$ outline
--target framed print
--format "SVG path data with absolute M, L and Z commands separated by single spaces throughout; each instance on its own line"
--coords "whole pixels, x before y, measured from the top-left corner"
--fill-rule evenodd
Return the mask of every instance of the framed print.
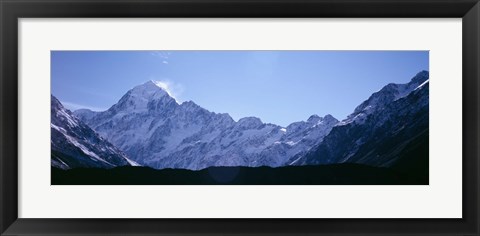
M 429 75 L 428 67 L 429 51 L 375 51 L 267 50 L 184 50 L 180 51 L 51 51 L 51 185 L 329 185 L 428 185 Z M 317 110 L 338 110 L 336 116 L 343 116 L 340 107 L 349 107 L 354 95 L 346 96 L 341 91 L 363 94 L 361 84 L 368 88 L 376 87 L 382 77 L 387 78 L 379 91 L 374 93 L 351 113 L 340 120 L 328 113 L 321 116 L 313 113 Z M 138 81 L 126 92 L 118 88 L 123 95 L 107 109 L 95 108 L 95 104 L 88 101 L 102 101 L 110 93 L 117 94 L 115 85 L 124 82 L 131 85 L 137 75 L 122 79 L 122 74 L 143 72 L 161 80 Z M 395 84 L 391 80 L 406 81 L 390 75 L 400 63 L 402 71 L 414 72 L 406 83 Z M 365 70 L 368 77 L 352 76 L 351 71 Z M 376 77 L 379 72 L 378 63 L 383 63 L 382 68 L 388 74 Z M 85 79 L 101 77 L 105 88 L 95 80 Z M 227 113 L 212 112 L 202 106 L 210 107 Z M 346 66 L 350 69 L 348 74 L 339 71 Z M 342 84 L 348 86 L 331 89 Z M 83 92 L 78 87 L 88 87 Z M 91 94 L 96 89 L 100 94 Z M 184 96 L 193 96 L 191 101 Z
M 478 217 L 479 164 L 478 155 L 479 1 L 319 1 L 141 1 L 7 1 L 1 1 L 2 72 L 1 77 L 1 235 L 69 235 L 122 234 L 131 235 L 232 234 L 259 235 L 263 234 L 320 235 L 360 234 L 401 235 L 478 235 L 480 224 Z

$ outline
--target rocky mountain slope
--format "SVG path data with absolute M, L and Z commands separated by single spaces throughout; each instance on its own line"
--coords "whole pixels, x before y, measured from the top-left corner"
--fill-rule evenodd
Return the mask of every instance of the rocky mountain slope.
M 110 168 L 114 167 L 132 165 L 139 165 L 126 157 L 126 155 L 114 146 L 100 136 L 88 126 L 74 116 L 69 110 L 65 109 L 61 103 L 53 96 L 51 96 L 51 165 L 61 169 L 66 169 L 82 167 Z
M 394 166 L 402 155 L 422 143 L 427 145 L 426 161 L 428 161 L 429 102 L 429 74 L 426 70 L 417 74 L 408 84 L 389 84 L 374 94 L 360 105 L 354 111 L 348 118 L 337 124 L 318 146 L 314 148 L 306 155 L 289 163 L 295 165 L 310 165 L 340 163 L 354 163 L 385 167 Z

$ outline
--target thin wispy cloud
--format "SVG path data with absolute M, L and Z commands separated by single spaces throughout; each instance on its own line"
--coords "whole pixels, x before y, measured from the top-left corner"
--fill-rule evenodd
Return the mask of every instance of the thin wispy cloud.
M 155 84 L 163 89 L 173 98 L 178 102 L 176 103 L 181 103 L 181 96 L 184 91 L 184 87 L 183 85 L 179 83 L 175 83 L 169 80 L 164 80 L 166 79 L 161 80 L 157 80 L 153 78 L 154 79 L 151 79 Z
M 164 59 L 168 59 L 171 54 L 170 52 L 160 51 L 150 51 L 150 53 L 149 51 L 150 55 L 159 57 Z
M 158 51 L 153 51 L 149 52 L 151 56 L 157 57 L 161 59 L 161 63 L 166 65 L 169 64 L 169 61 L 168 61 L 170 57 L 171 53 L 170 52 Z
M 89 106 L 75 103 L 65 101 L 61 101 L 62 105 L 66 108 L 71 111 L 73 111 L 81 109 L 88 109 L 94 111 L 104 111 L 108 109 L 109 108 L 102 108 Z

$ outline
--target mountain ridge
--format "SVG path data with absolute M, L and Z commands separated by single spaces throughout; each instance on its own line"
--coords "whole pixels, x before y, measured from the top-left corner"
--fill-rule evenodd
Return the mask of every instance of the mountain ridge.
M 427 108 L 413 111 L 428 118 L 428 93 L 429 71 L 420 71 L 406 84 L 388 84 L 364 101 L 345 119 L 340 121 L 328 114 L 323 117 L 312 115 L 305 121 L 294 122 L 285 127 L 262 122 L 258 117 L 244 117 L 235 122 L 228 113 L 215 113 L 203 108 L 192 101 L 179 103 L 163 88 L 153 81 L 148 81 L 131 89 L 115 104 L 104 112 L 95 112 L 85 109 L 77 110 L 73 114 L 103 137 L 128 155 L 135 161 L 143 165 L 159 169 L 170 168 L 181 168 L 193 170 L 203 169 L 212 166 L 243 166 L 250 167 L 267 166 L 274 167 L 290 165 L 301 165 L 356 161 L 360 162 L 365 159 L 358 157 L 353 158 L 363 145 L 375 136 L 364 136 L 349 140 L 349 146 L 342 149 L 351 152 L 334 157 L 327 153 L 336 153 L 331 150 L 319 156 L 319 151 L 325 143 L 334 142 L 339 139 L 333 137 L 340 134 L 350 137 L 352 132 L 362 136 L 362 128 L 372 133 L 379 132 L 381 126 L 391 118 L 400 120 L 395 114 L 399 106 L 409 98 L 411 94 L 423 94 L 423 104 L 417 106 Z M 422 127 L 419 131 L 428 130 L 428 122 L 419 124 L 409 118 L 404 122 L 406 126 Z M 393 160 L 386 160 L 382 163 L 377 163 L 371 158 L 366 162 L 361 163 L 377 166 L 391 165 Z M 408 112 L 407 107 L 416 103 L 403 104 L 403 112 Z M 391 139 L 401 137 L 392 135 L 384 138 Z M 374 125 L 372 119 L 376 119 Z
M 131 160 L 123 153 L 107 141 L 102 138 L 88 126 L 72 115 L 70 111 L 64 108 L 58 99 L 51 94 L 51 165 L 63 169 L 67 169 L 81 167 L 110 168 L 127 165 L 137 165 L 139 164 Z
M 171 167 L 197 169 L 219 165 L 232 166 L 236 165 L 249 166 L 258 166 L 265 165 L 278 166 L 283 164 L 285 160 L 270 157 L 279 153 L 295 155 L 305 150 L 313 143 L 321 141 L 321 139 L 338 120 L 329 114 L 324 117 L 313 115 L 306 121 L 296 122 L 285 128 L 274 124 L 264 123 L 257 117 L 244 117 L 235 122 L 228 113 L 217 113 L 206 110 L 192 101 L 183 102 L 179 104 L 162 89 L 151 82 L 147 82 L 128 91 L 119 101 L 104 112 L 95 112 L 87 110 L 74 111 L 74 114 L 89 125 L 103 137 L 114 144 L 130 156 L 142 156 L 134 159 L 141 164 L 158 168 L 167 168 Z M 296 126 L 301 126 L 303 130 L 296 130 L 305 134 L 301 137 L 293 131 Z M 199 156 L 195 158 L 185 158 L 192 155 Z M 301 147 L 292 147 L 296 145 L 304 145 Z M 317 134 L 312 137 L 311 133 Z M 230 158 L 221 158 L 225 156 Z
M 398 154 L 407 147 L 414 145 L 413 141 L 419 134 L 424 136 L 419 141 L 428 140 L 429 94 L 429 79 L 428 72 L 422 71 L 415 76 L 409 83 L 403 85 L 389 84 L 374 94 L 355 109 L 354 113 L 345 120 L 341 122 L 325 137 L 324 141 L 302 158 L 291 164 L 300 165 L 316 164 L 349 163 L 368 164 L 374 166 L 392 166 L 396 163 Z M 364 116 L 358 119 L 359 115 Z

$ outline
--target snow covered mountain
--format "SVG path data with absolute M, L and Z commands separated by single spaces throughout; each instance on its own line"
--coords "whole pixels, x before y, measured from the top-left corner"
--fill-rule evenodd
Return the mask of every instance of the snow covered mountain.
M 379 91 L 372 94 L 367 100 L 363 102 L 355 109 L 353 113 L 349 115 L 346 119 L 339 123 L 338 125 L 342 125 L 347 124 L 351 122 L 359 123 L 363 122 L 366 117 L 370 114 L 382 109 L 388 104 L 398 100 L 407 96 L 412 92 L 426 84 L 429 80 L 429 71 L 421 71 L 414 76 L 409 83 L 405 84 L 397 84 L 391 83 L 385 86 Z
M 83 109 L 73 112 L 76 116 L 90 126 L 104 138 L 126 153 L 131 159 L 143 165 L 159 169 L 166 168 L 183 168 L 196 170 L 212 166 L 280 166 L 285 165 L 287 161 L 296 156 L 303 155 L 313 147 L 319 144 L 323 139 L 339 121 L 330 115 L 323 117 L 313 115 L 307 121 L 297 122 L 285 127 L 272 124 L 265 124 L 259 118 L 253 117 L 242 118 L 237 123 L 227 114 L 218 114 L 207 110 L 190 101 L 180 104 L 154 81 L 149 81 L 130 90 L 114 105 L 105 112 L 95 112 Z
M 310 152 L 296 160 L 291 160 L 290 165 L 312 165 L 338 163 L 356 163 L 374 166 L 389 167 L 402 163 L 406 163 L 407 160 L 400 160 L 399 158 L 407 156 L 409 162 L 422 162 L 428 166 L 428 140 L 429 118 L 429 74 L 426 70 L 417 74 L 408 84 L 388 84 L 379 91 L 371 95 L 367 100 L 360 104 L 348 118 L 338 123 L 317 147 L 312 148 Z
M 377 166 L 391 166 L 410 161 L 420 155 L 420 160 L 428 160 L 428 136 L 429 72 L 423 71 L 414 76 L 408 84 L 389 84 L 373 94 L 356 108 L 347 118 L 340 122 L 331 115 L 323 117 L 313 115 L 305 121 L 296 122 L 285 127 L 264 123 L 257 117 L 245 117 L 236 122 L 229 115 L 211 112 L 190 101 L 179 104 L 162 86 L 154 81 L 149 81 L 130 90 L 115 104 L 106 111 L 98 112 L 82 109 L 73 114 L 98 133 L 103 141 L 107 140 L 128 156 L 132 160 L 143 165 L 159 169 L 168 168 L 180 168 L 197 170 L 212 166 L 244 166 L 255 167 L 260 166 L 311 165 L 349 162 Z M 404 156 L 409 156 L 409 161 L 399 160 Z M 63 124 L 69 124 L 68 119 L 63 119 Z M 419 154 L 419 150 L 427 151 Z
M 51 165 L 58 168 L 65 169 L 80 167 L 110 168 L 118 166 L 133 165 L 139 165 L 130 160 L 119 150 L 107 141 L 102 138 L 85 124 L 74 116 L 69 110 L 65 109 L 61 103 L 52 94 L 51 99 Z

